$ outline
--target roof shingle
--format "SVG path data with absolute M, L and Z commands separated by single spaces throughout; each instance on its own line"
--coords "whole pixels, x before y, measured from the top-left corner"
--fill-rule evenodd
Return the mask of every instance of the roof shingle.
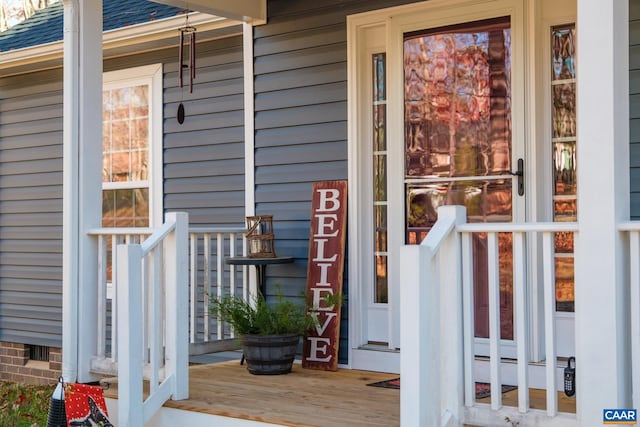
M 35 46 L 63 40 L 63 3 L 61 1 L 38 12 L 28 19 L 0 34 L 0 53 L 12 50 Z M 183 9 L 165 5 L 146 0 L 103 0 L 103 31 L 111 30 L 137 24 L 175 16 L 184 12 Z

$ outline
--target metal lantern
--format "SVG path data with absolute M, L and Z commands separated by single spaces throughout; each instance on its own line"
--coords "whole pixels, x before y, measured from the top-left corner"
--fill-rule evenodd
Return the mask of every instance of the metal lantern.
M 272 219 L 272 215 L 263 215 L 261 216 L 250 216 L 246 218 L 248 231 L 246 236 L 248 245 L 248 257 L 253 258 L 270 258 L 275 257 L 274 238 Z

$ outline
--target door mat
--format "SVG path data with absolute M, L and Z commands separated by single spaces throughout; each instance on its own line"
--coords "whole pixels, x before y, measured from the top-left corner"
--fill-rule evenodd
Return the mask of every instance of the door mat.
M 369 386 L 387 388 L 395 389 L 399 389 L 400 387 L 400 378 L 393 378 L 395 379 L 391 379 L 372 383 L 366 384 Z
M 391 379 L 367 384 L 369 386 L 396 389 L 400 389 L 400 378 Z M 489 383 L 481 383 L 477 382 L 475 385 L 475 389 L 476 399 L 482 399 L 490 396 L 491 392 Z M 502 393 L 504 393 L 517 389 L 517 387 L 512 385 L 502 385 Z
M 475 399 L 482 399 L 490 396 L 491 392 L 490 383 L 483 383 L 475 382 Z M 517 389 L 517 386 L 502 384 L 502 393 L 504 393 Z

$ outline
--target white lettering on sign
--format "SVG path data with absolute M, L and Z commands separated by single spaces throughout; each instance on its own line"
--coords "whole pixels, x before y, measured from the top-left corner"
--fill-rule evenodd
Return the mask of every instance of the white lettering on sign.
M 330 339 L 321 337 L 308 337 L 307 339 L 310 343 L 310 354 L 307 360 L 317 362 L 329 362 L 333 355 L 329 355 L 325 357 L 319 357 L 319 351 L 322 355 L 326 355 L 328 348 L 329 350 Z
M 346 217 L 346 199 L 347 185 L 346 181 L 329 181 L 313 184 L 308 273 L 307 278 L 307 290 L 309 309 L 315 318 L 316 324 L 305 339 L 303 349 L 303 368 L 337 370 L 337 355 L 339 339 L 340 304 L 333 302 L 332 296 L 341 295 L 342 289 Z
M 327 282 L 328 269 L 334 264 L 326 263 L 319 263 L 317 264 L 320 269 L 320 280 L 314 284 L 317 286 L 331 286 L 331 284 Z
M 321 303 L 325 302 L 324 298 L 328 295 L 333 295 L 334 293 L 332 289 L 316 288 L 312 288 L 311 290 L 313 294 L 313 307 L 315 311 L 331 311 L 335 308 L 335 304 L 333 304 L 329 307 L 323 307 Z M 326 293 L 323 297 L 322 293 Z
M 340 207 L 340 201 L 338 198 L 340 194 L 339 190 L 335 189 L 318 189 L 317 191 L 320 195 L 319 208 L 318 206 L 317 212 L 328 212 L 337 211 Z M 331 207 L 330 209 L 327 202 L 331 202 Z M 332 194 L 329 196 L 327 195 Z
M 318 230 L 314 237 L 334 237 L 338 235 L 339 230 L 336 229 L 333 233 L 329 234 L 325 234 L 325 229 L 329 228 L 331 230 L 335 230 L 335 221 L 337 221 L 337 214 L 316 214 L 315 217 L 318 218 Z M 331 221 L 327 222 L 327 218 L 331 219 Z
M 337 258 L 337 254 L 335 254 L 330 258 L 326 258 L 326 255 L 324 254 L 325 250 L 325 243 L 329 240 L 327 239 L 314 239 L 314 242 L 317 243 L 317 247 L 316 256 L 313 260 L 315 262 L 334 262 Z
M 317 325 L 315 328 L 318 335 L 321 336 L 327 328 L 330 323 L 337 315 L 337 313 L 322 313 L 322 315 L 326 317 L 326 318 L 322 324 L 320 322 L 320 313 L 315 313 L 314 316 L 315 317 L 317 321 Z

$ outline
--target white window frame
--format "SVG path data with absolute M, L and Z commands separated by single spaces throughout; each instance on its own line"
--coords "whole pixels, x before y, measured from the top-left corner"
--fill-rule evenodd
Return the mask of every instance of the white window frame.
M 162 63 L 103 73 L 103 90 L 111 90 L 119 88 L 143 85 L 149 85 L 149 173 L 147 183 L 149 198 L 149 227 L 155 227 L 161 225 L 163 221 L 163 119 L 163 84 L 162 80 L 163 72 Z M 131 188 L 140 188 L 139 183 L 145 181 L 136 181 L 135 185 L 129 182 L 102 183 L 102 190 L 124 189 Z

